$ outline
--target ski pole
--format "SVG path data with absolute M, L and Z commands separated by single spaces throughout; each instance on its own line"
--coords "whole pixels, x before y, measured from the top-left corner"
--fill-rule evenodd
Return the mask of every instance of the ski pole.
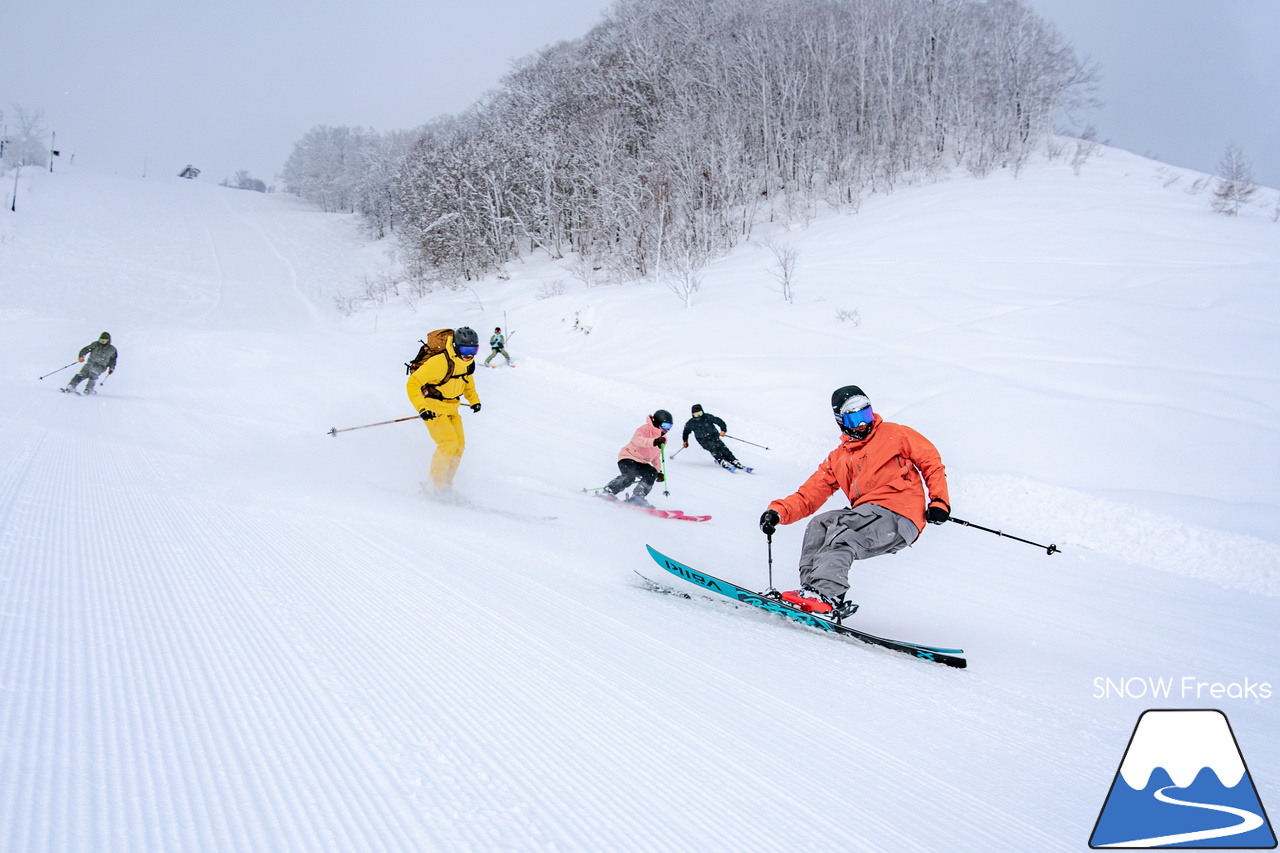
M 683 451 L 683 449 L 687 449 L 686 445 L 681 447 L 681 448 L 674 453 L 673 453 L 671 458 L 674 459 L 679 453 Z
M 667 482 L 667 477 L 665 467 L 665 441 L 660 447 L 660 456 L 662 464 L 662 468 L 661 468 L 664 486 L 663 495 L 669 497 L 670 494 Z
M 753 446 L 760 447 L 763 449 L 767 450 L 771 449 L 766 446 L 754 443 L 731 435 L 725 434 L 724 437 L 736 440 Z
M 776 592 L 772 579 L 772 533 L 767 533 L 767 549 L 768 571 L 768 585 L 764 594 L 768 595 Z
M 73 362 L 49 373 L 37 378 L 42 379 L 47 377 L 47 376 L 55 374 L 61 371 L 73 366 L 79 362 Z
M 341 429 L 331 428 L 328 434 L 335 437 L 338 433 L 400 422 L 420 419 L 420 416 L 413 416 L 387 421 Z
M 1000 531 L 981 526 L 952 516 L 948 520 L 962 525 L 967 527 L 971 527 L 1003 537 L 1011 539 L 1045 549 L 1047 555 L 1051 555 L 1054 553 L 1059 553 L 1062 551 L 1054 543 L 1047 546 L 1004 533 Z

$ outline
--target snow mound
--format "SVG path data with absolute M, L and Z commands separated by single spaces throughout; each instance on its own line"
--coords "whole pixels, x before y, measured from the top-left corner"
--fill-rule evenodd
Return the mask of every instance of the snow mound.
M 1224 587 L 1271 596 L 1280 596 L 1280 547 L 1258 538 L 1189 524 L 1169 516 L 1066 488 L 1009 475 L 952 476 L 953 502 L 960 517 L 1000 518 L 1005 525 L 1003 532 L 1034 540 L 1024 531 L 1053 530 L 1060 538 L 1056 544 L 1065 549 L 1074 546 L 1127 562 L 1219 584 Z

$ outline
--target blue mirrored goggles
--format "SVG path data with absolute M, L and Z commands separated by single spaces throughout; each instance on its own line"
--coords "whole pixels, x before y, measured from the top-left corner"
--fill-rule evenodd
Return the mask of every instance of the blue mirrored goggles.
M 457 350 L 459 355 L 464 358 L 474 358 L 478 352 L 479 346 L 457 346 Z
M 673 424 L 669 422 L 664 422 L 658 426 L 664 431 L 668 431 L 672 429 Z
M 865 425 L 872 424 L 874 417 L 872 407 L 868 406 L 858 411 L 845 413 L 840 416 L 840 422 L 843 427 L 849 429 L 853 429 Z

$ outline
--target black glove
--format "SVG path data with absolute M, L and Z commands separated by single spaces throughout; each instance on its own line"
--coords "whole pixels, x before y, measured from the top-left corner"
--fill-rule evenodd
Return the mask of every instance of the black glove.
M 656 476 L 656 482 L 665 482 L 665 473 L 659 472 Z
M 661 447 L 665 444 L 666 438 L 665 436 L 661 436 L 654 439 L 653 442 L 653 446 L 657 447 Z
M 437 416 L 437 414 L 424 408 L 419 410 L 419 415 L 422 420 L 427 421 L 433 419 Z
M 949 510 L 941 505 L 931 505 L 927 511 L 927 522 L 935 524 L 942 524 L 948 521 L 950 514 Z
M 476 403 L 470 406 L 472 412 L 475 413 L 479 412 L 481 409 L 481 403 Z
M 760 517 L 759 524 L 762 531 L 767 535 L 771 536 L 775 531 L 777 526 L 780 522 L 780 517 L 778 513 L 772 509 L 768 509 Z

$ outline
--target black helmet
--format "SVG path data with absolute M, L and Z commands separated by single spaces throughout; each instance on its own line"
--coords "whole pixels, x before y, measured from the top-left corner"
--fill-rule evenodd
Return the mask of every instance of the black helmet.
M 479 339 L 477 333 L 469 327 L 464 326 L 455 330 L 454 335 L 454 343 L 455 347 L 462 346 L 473 346 L 478 347 L 479 343 Z
M 691 414 L 696 415 L 703 412 L 703 408 L 701 404 L 694 404 L 691 408 Z
M 673 418 L 670 412 L 664 409 L 658 409 L 651 417 L 654 426 L 663 428 L 663 424 L 673 424 Z
M 855 385 L 841 387 L 832 393 L 831 400 L 832 409 L 835 420 L 845 434 L 857 439 L 865 438 L 869 434 L 874 422 L 874 413 L 869 400 L 861 388 Z
M 99 340 L 108 343 L 111 341 L 111 335 L 105 331 L 99 336 Z

